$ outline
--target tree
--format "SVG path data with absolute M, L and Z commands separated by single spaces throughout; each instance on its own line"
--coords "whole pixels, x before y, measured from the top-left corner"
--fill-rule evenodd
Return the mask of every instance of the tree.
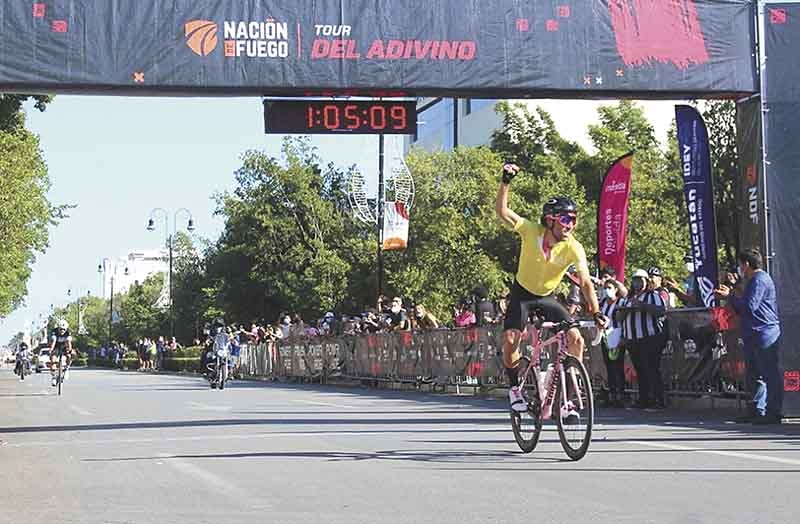
M 147 337 L 151 338 L 166 333 L 168 328 L 168 311 L 158 305 L 158 301 L 163 289 L 165 278 L 164 273 L 157 273 L 147 277 L 143 282 L 132 285 L 128 292 L 114 297 L 115 304 L 119 304 L 118 310 L 121 321 L 112 325 L 112 339 L 132 343 L 141 338 Z
M 345 175 L 331 166 L 323 173 L 320 160 L 307 139 L 288 139 L 284 142 L 281 160 L 257 151 L 245 152 L 242 167 L 235 173 L 238 186 L 233 192 L 218 196 L 218 213 L 226 217 L 226 225 L 219 241 L 208 251 L 209 288 L 218 291 L 217 306 L 236 320 L 276 319 L 281 311 L 295 309 L 307 316 L 339 308 L 349 302 L 362 300 L 354 293 L 365 290 L 359 281 L 352 280 L 351 266 L 363 264 L 371 249 L 366 227 L 355 222 L 347 206 L 343 191 Z
M 191 238 L 182 232 L 178 232 L 174 240 L 173 298 L 175 317 L 175 327 L 176 339 L 186 345 L 199 336 L 206 311 L 213 306 L 208 303 L 206 291 L 208 284 L 204 260 Z
M 30 97 L 23 95 L 0 95 L 0 316 L 5 316 L 19 306 L 27 292 L 27 284 L 36 253 L 41 252 L 47 247 L 49 235 L 48 229 L 63 213 L 65 206 L 52 206 L 46 196 L 50 185 L 47 169 L 40 152 L 38 138 L 24 128 L 24 113 L 21 109 L 22 103 Z M 35 98 L 37 108 L 43 111 L 50 98 L 40 96 Z

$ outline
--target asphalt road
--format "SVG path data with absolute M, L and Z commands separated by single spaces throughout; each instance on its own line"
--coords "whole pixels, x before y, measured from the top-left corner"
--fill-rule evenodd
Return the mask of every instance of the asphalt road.
M 74 369 L 61 398 L 56 396 L 45 375 L 33 375 L 21 383 L 7 368 L 0 371 L 0 521 L 16 523 L 120 523 L 221 524 L 247 522 L 353 524 L 412 523 L 608 522 L 623 523 L 787 522 L 796 520 L 800 499 L 800 425 L 764 426 L 735 425 L 720 418 L 699 422 L 697 413 L 644 413 L 623 410 L 599 411 L 594 440 L 585 460 L 569 462 L 559 446 L 555 426 L 546 425 L 541 444 L 531 455 L 518 453 L 502 402 L 462 397 L 313 386 L 236 382 L 223 392 L 210 390 L 200 378 Z

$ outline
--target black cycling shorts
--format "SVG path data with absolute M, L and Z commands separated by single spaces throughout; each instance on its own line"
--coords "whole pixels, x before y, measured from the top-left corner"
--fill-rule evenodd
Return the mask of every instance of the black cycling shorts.
M 540 311 L 545 321 L 552 322 L 558 322 L 572 320 L 565 307 L 552 295 L 544 296 L 540 296 L 533 294 L 523 287 L 515 280 L 511 292 L 510 301 L 506 313 L 506 317 L 504 323 L 504 330 L 514 329 L 522 331 L 528 321 L 529 314 L 536 310 Z

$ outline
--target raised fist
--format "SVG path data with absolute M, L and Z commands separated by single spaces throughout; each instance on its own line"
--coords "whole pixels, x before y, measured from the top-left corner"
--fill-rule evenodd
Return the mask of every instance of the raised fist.
M 503 184 L 509 184 L 517 174 L 520 168 L 515 164 L 511 163 L 507 163 L 503 165 L 502 178 Z

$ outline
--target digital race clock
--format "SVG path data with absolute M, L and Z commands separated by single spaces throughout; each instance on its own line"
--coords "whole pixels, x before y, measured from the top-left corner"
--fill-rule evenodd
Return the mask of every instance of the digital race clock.
M 415 134 L 417 127 L 416 101 L 348 101 L 304 100 L 264 100 L 265 132 L 269 134 L 312 134 L 335 133 L 373 134 Z

